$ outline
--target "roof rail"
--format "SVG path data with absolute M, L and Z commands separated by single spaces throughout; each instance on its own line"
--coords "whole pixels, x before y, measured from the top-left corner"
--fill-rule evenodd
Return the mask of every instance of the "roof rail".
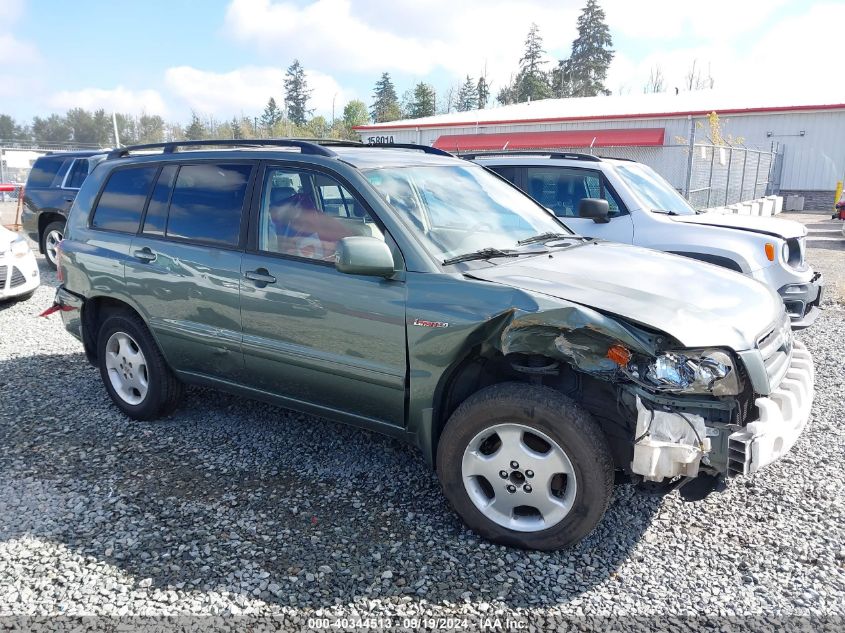
M 444 150 L 434 147 L 420 144 L 404 143 L 368 143 L 363 145 L 365 147 L 392 148 L 418 150 L 428 154 L 438 155 L 450 157 L 454 157 L 454 155 Z
M 542 156 L 554 159 L 558 159 L 579 160 L 589 162 L 600 162 L 602 157 L 589 154 L 569 152 L 563 152 L 536 150 L 518 150 L 512 151 L 502 150 L 500 151 L 470 152 L 456 154 L 461 158 L 469 160 L 491 156 Z
M 292 147 L 299 148 L 302 154 L 316 155 L 330 157 L 335 157 L 337 154 L 315 142 L 296 139 L 241 139 L 237 140 L 225 139 L 213 139 L 207 140 L 175 141 L 170 142 L 146 144 L 129 146 L 112 150 L 108 155 L 107 159 L 123 158 L 133 151 L 156 149 L 162 149 L 163 154 L 175 153 L 179 147 L 212 147 L 216 146 L 231 147 Z

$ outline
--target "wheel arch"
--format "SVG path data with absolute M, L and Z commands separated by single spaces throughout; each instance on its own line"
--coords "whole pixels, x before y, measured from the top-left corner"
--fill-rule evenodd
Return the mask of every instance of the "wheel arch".
M 97 338 L 100 327 L 107 317 L 113 314 L 125 313 L 137 316 L 147 326 L 155 341 L 156 337 L 138 309 L 127 301 L 103 295 L 86 298 L 83 305 L 81 318 L 82 322 L 82 328 L 83 344 L 86 356 L 90 363 L 96 365 L 97 361 Z
M 38 217 L 38 241 L 39 251 L 43 254 L 43 250 L 44 232 L 47 226 L 53 222 L 62 222 L 66 224 L 67 220 L 66 216 L 65 216 L 56 210 L 43 210 Z

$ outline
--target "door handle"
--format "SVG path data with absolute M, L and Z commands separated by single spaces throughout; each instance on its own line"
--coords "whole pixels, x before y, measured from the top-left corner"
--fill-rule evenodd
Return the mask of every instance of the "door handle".
M 144 248 L 137 250 L 133 251 L 133 256 L 137 259 L 149 263 L 153 262 L 157 259 L 157 255 L 148 248 L 144 246 Z
M 256 283 L 260 287 L 264 287 L 259 284 L 271 284 L 277 281 L 276 277 L 272 275 L 264 268 L 260 268 L 254 271 L 247 271 L 244 275 L 246 278 Z

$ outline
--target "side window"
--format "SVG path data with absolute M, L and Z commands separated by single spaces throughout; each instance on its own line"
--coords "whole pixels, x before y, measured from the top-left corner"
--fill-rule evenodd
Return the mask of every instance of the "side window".
M 179 165 L 171 164 L 163 167 L 160 173 L 149 202 L 143 228 L 143 233 L 153 235 L 164 236 L 167 222 L 167 216 L 170 198 Z
M 578 204 L 582 198 L 603 198 L 608 201 L 611 218 L 623 213 L 617 199 L 605 185 L 600 172 L 586 169 L 551 167 L 524 167 L 527 193 L 544 206 L 550 209 L 559 217 L 577 217 Z
M 258 246 L 260 251 L 333 262 L 338 241 L 347 236 L 373 236 L 383 240 L 384 236 L 376 224 L 350 192 L 337 181 L 326 175 L 299 170 L 282 168 L 267 168 L 265 175 L 260 202 L 258 229 Z
M 157 168 L 153 166 L 128 168 L 115 170 L 109 177 L 97 203 L 91 224 L 93 228 L 130 233 L 137 232 L 142 211 L 151 187 Z
M 65 158 L 62 162 L 58 170 L 49 184 L 50 188 L 57 188 L 61 187 L 67 173 L 74 161 L 72 158 Z
M 40 158 L 36 160 L 31 169 L 27 181 L 27 187 L 49 187 L 66 160 L 61 157 L 48 157 L 46 158 Z
M 79 189 L 84 181 L 87 177 L 89 169 L 89 161 L 86 159 L 76 159 L 70 169 L 65 181 L 65 188 L 72 189 Z
M 166 236 L 228 246 L 238 245 L 245 196 L 252 168 L 250 164 L 199 164 L 180 166 L 171 197 L 165 232 Z

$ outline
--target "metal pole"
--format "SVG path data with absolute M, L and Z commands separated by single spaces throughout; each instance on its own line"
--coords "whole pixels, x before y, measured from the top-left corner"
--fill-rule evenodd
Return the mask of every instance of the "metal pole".
M 707 199 L 706 204 L 706 208 L 710 208 L 710 204 L 712 189 L 712 184 L 714 163 L 716 151 L 716 147 L 714 144 L 711 148 L 711 159 L 709 176 L 708 181 Z
M 6 178 L 5 173 L 5 156 L 4 154 L 5 150 L 0 146 L 0 183 L 5 183 Z M 6 200 L 6 193 L 2 192 L 0 194 L 0 198 L 4 203 Z
M 120 147 L 120 143 L 119 138 L 117 121 L 115 112 L 113 112 L 113 127 L 115 143 L 115 147 L 118 148 Z
M 747 149 L 744 149 L 744 156 L 742 173 L 741 177 L 740 196 L 740 202 L 742 202 L 742 198 L 744 195 L 744 182 L 746 170 L 748 151 Z
M 753 195 L 756 200 L 757 197 L 756 193 L 759 181 L 759 172 L 761 157 L 762 152 L 756 152 L 757 156 L 757 162 L 755 176 L 754 187 L 754 191 Z
M 686 180 L 684 192 L 684 197 L 689 201 L 689 194 L 690 190 L 694 157 L 695 133 L 695 127 L 691 114 L 688 118 L 690 125 L 690 130 L 688 152 L 689 153 L 688 158 Z
M 729 149 L 729 154 L 727 170 L 727 175 L 725 189 L 725 200 L 724 205 L 728 207 L 729 201 L 730 184 L 732 161 L 732 155 L 733 149 L 731 146 Z

